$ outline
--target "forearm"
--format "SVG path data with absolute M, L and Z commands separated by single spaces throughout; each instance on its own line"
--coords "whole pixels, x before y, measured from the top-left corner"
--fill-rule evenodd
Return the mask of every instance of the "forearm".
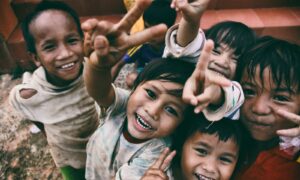
M 180 22 L 179 26 L 176 41 L 177 39 L 177 44 L 183 47 L 184 47 L 190 43 L 190 42 L 194 40 L 198 33 L 199 29 L 199 23 L 197 23 L 187 22 L 183 17 L 180 21 Z
M 115 94 L 114 95 L 114 90 L 111 84 L 112 80 L 111 73 L 111 68 L 107 67 L 102 67 L 98 65 L 94 64 L 93 64 L 89 59 L 85 65 L 84 78 L 86 87 L 89 94 L 98 104 L 102 106 L 107 107 L 113 103 L 114 98 Z

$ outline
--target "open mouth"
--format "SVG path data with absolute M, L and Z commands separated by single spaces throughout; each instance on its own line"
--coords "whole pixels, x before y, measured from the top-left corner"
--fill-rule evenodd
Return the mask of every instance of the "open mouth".
M 198 180 L 215 180 L 213 178 L 207 177 L 198 173 L 195 173 L 195 177 L 196 176 Z
M 136 118 L 137 124 L 141 127 L 146 130 L 153 130 L 154 128 L 148 123 L 142 118 L 144 117 L 142 117 L 137 114 L 136 113 Z
M 63 65 L 59 67 L 60 69 L 67 70 L 71 69 L 75 66 L 76 62 L 75 60 L 74 62 L 73 62 L 66 64 Z
M 225 76 L 223 77 L 229 78 L 229 73 L 228 73 L 225 71 L 219 68 L 208 67 L 208 69 L 212 71 L 214 73 L 220 76 Z

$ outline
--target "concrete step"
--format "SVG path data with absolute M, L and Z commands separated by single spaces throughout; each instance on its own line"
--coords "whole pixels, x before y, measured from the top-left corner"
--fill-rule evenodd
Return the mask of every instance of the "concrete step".
M 300 44 L 300 7 L 286 7 L 282 8 L 273 8 L 239 9 L 207 10 L 204 14 L 201 20 L 201 28 L 205 30 L 212 26 L 214 24 L 222 21 L 227 20 L 239 21 L 244 23 L 255 30 L 259 35 L 270 35 L 293 42 Z M 20 66 L 24 69 L 28 69 L 33 68 L 27 55 L 25 45 L 20 28 L 18 27 L 13 33 L 7 42 L 8 48 L 12 56 Z M 89 18 L 94 17 L 100 20 L 109 20 L 113 22 L 117 22 L 124 15 L 118 14 L 117 15 L 97 16 L 87 16 L 81 17 L 81 22 Z
M 122 14 L 126 13 L 126 10 L 122 1 L 120 0 L 90 0 L 86 1 L 82 0 L 61 0 L 70 6 L 77 12 L 79 16 L 98 16 L 116 14 Z M 35 7 L 39 3 L 44 0 L 12 0 L 11 4 L 14 11 L 20 22 L 25 18 L 28 13 L 32 12 Z

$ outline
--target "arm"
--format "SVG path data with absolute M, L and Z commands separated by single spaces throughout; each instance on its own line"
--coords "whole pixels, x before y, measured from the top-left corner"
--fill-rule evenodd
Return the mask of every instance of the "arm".
M 153 37 L 160 36 L 166 32 L 166 25 L 158 25 L 132 35 L 127 35 L 130 29 L 136 20 L 140 17 L 143 12 L 150 4 L 152 0 L 139 0 L 131 10 L 116 24 L 103 21 L 100 22 L 95 19 L 88 20 L 82 24 L 82 29 L 91 36 L 91 43 L 86 43 L 92 45 L 93 52 L 89 56 L 85 71 L 85 82 L 89 93 L 99 105 L 106 107 L 113 103 L 115 94 L 111 85 L 112 79 L 110 72 L 113 65 L 117 63 L 125 53 L 128 48 L 141 44 L 148 41 Z
M 204 11 L 207 7 L 210 0 L 197 0 L 189 4 L 187 0 L 173 0 L 171 6 L 182 13 L 182 17 L 180 21 L 177 36 L 177 40 L 176 38 L 178 45 L 179 45 L 183 47 L 185 46 L 193 40 L 197 36 L 199 29 L 200 23 L 200 19 Z

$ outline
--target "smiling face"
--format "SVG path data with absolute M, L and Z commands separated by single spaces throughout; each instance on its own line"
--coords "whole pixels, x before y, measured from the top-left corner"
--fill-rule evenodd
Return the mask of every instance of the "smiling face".
M 223 75 L 224 76 L 229 79 L 233 79 L 235 75 L 236 72 L 237 60 L 238 57 L 234 54 L 234 49 L 232 49 L 226 45 L 222 43 L 220 45 L 214 48 L 211 55 L 210 56 L 210 60 L 208 65 L 208 69 L 212 70 Z
M 48 81 L 55 85 L 62 86 L 67 84 L 71 82 L 79 76 L 82 65 L 83 57 L 83 52 L 82 39 L 79 33 L 75 23 L 73 19 L 63 11 L 55 10 L 48 10 L 41 13 L 30 25 L 30 31 L 34 37 L 36 50 L 36 54 L 33 55 L 36 65 L 38 66 L 42 65 L 46 69 Z
M 198 131 L 186 140 L 183 146 L 181 162 L 181 166 L 183 178 L 187 180 L 226 180 L 230 179 L 236 165 L 238 158 L 239 147 L 233 139 L 229 138 L 226 142 L 220 140 L 216 134 L 209 135 L 211 134 L 202 133 Z
M 241 116 L 242 121 L 245 126 L 249 131 L 254 139 L 258 140 L 263 141 L 269 140 L 277 136 L 276 131 L 280 129 L 284 129 L 296 126 L 295 124 L 278 115 L 275 110 L 282 109 L 296 114 L 300 114 L 300 94 L 296 92 L 297 87 L 291 87 L 290 91 L 283 83 L 279 87 L 273 82 L 272 76 L 268 67 L 264 69 L 263 74 L 263 84 L 260 78 L 260 68 L 258 67 L 255 72 L 255 76 L 254 79 L 250 79 L 247 73 L 245 72 L 241 81 L 241 83 L 245 96 L 245 101 L 242 107 Z
M 146 140 L 154 138 L 158 138 L 168 136 L 176 129 L 183 119 L 183 113 L 186 107 L 185 103 L 182 101 L 181 96 L 176 96 L 171 92 L 177 91 L 181 91 L 183 87 L 182 85 L 177 83 L 159 80 L 151 80 L 143 83 L 138 86 L 131 95 L 128 101 L 127 108 L 127 115 L 128 123 L 127 128 L 130 135 L 134 138 L 140 140 Z

